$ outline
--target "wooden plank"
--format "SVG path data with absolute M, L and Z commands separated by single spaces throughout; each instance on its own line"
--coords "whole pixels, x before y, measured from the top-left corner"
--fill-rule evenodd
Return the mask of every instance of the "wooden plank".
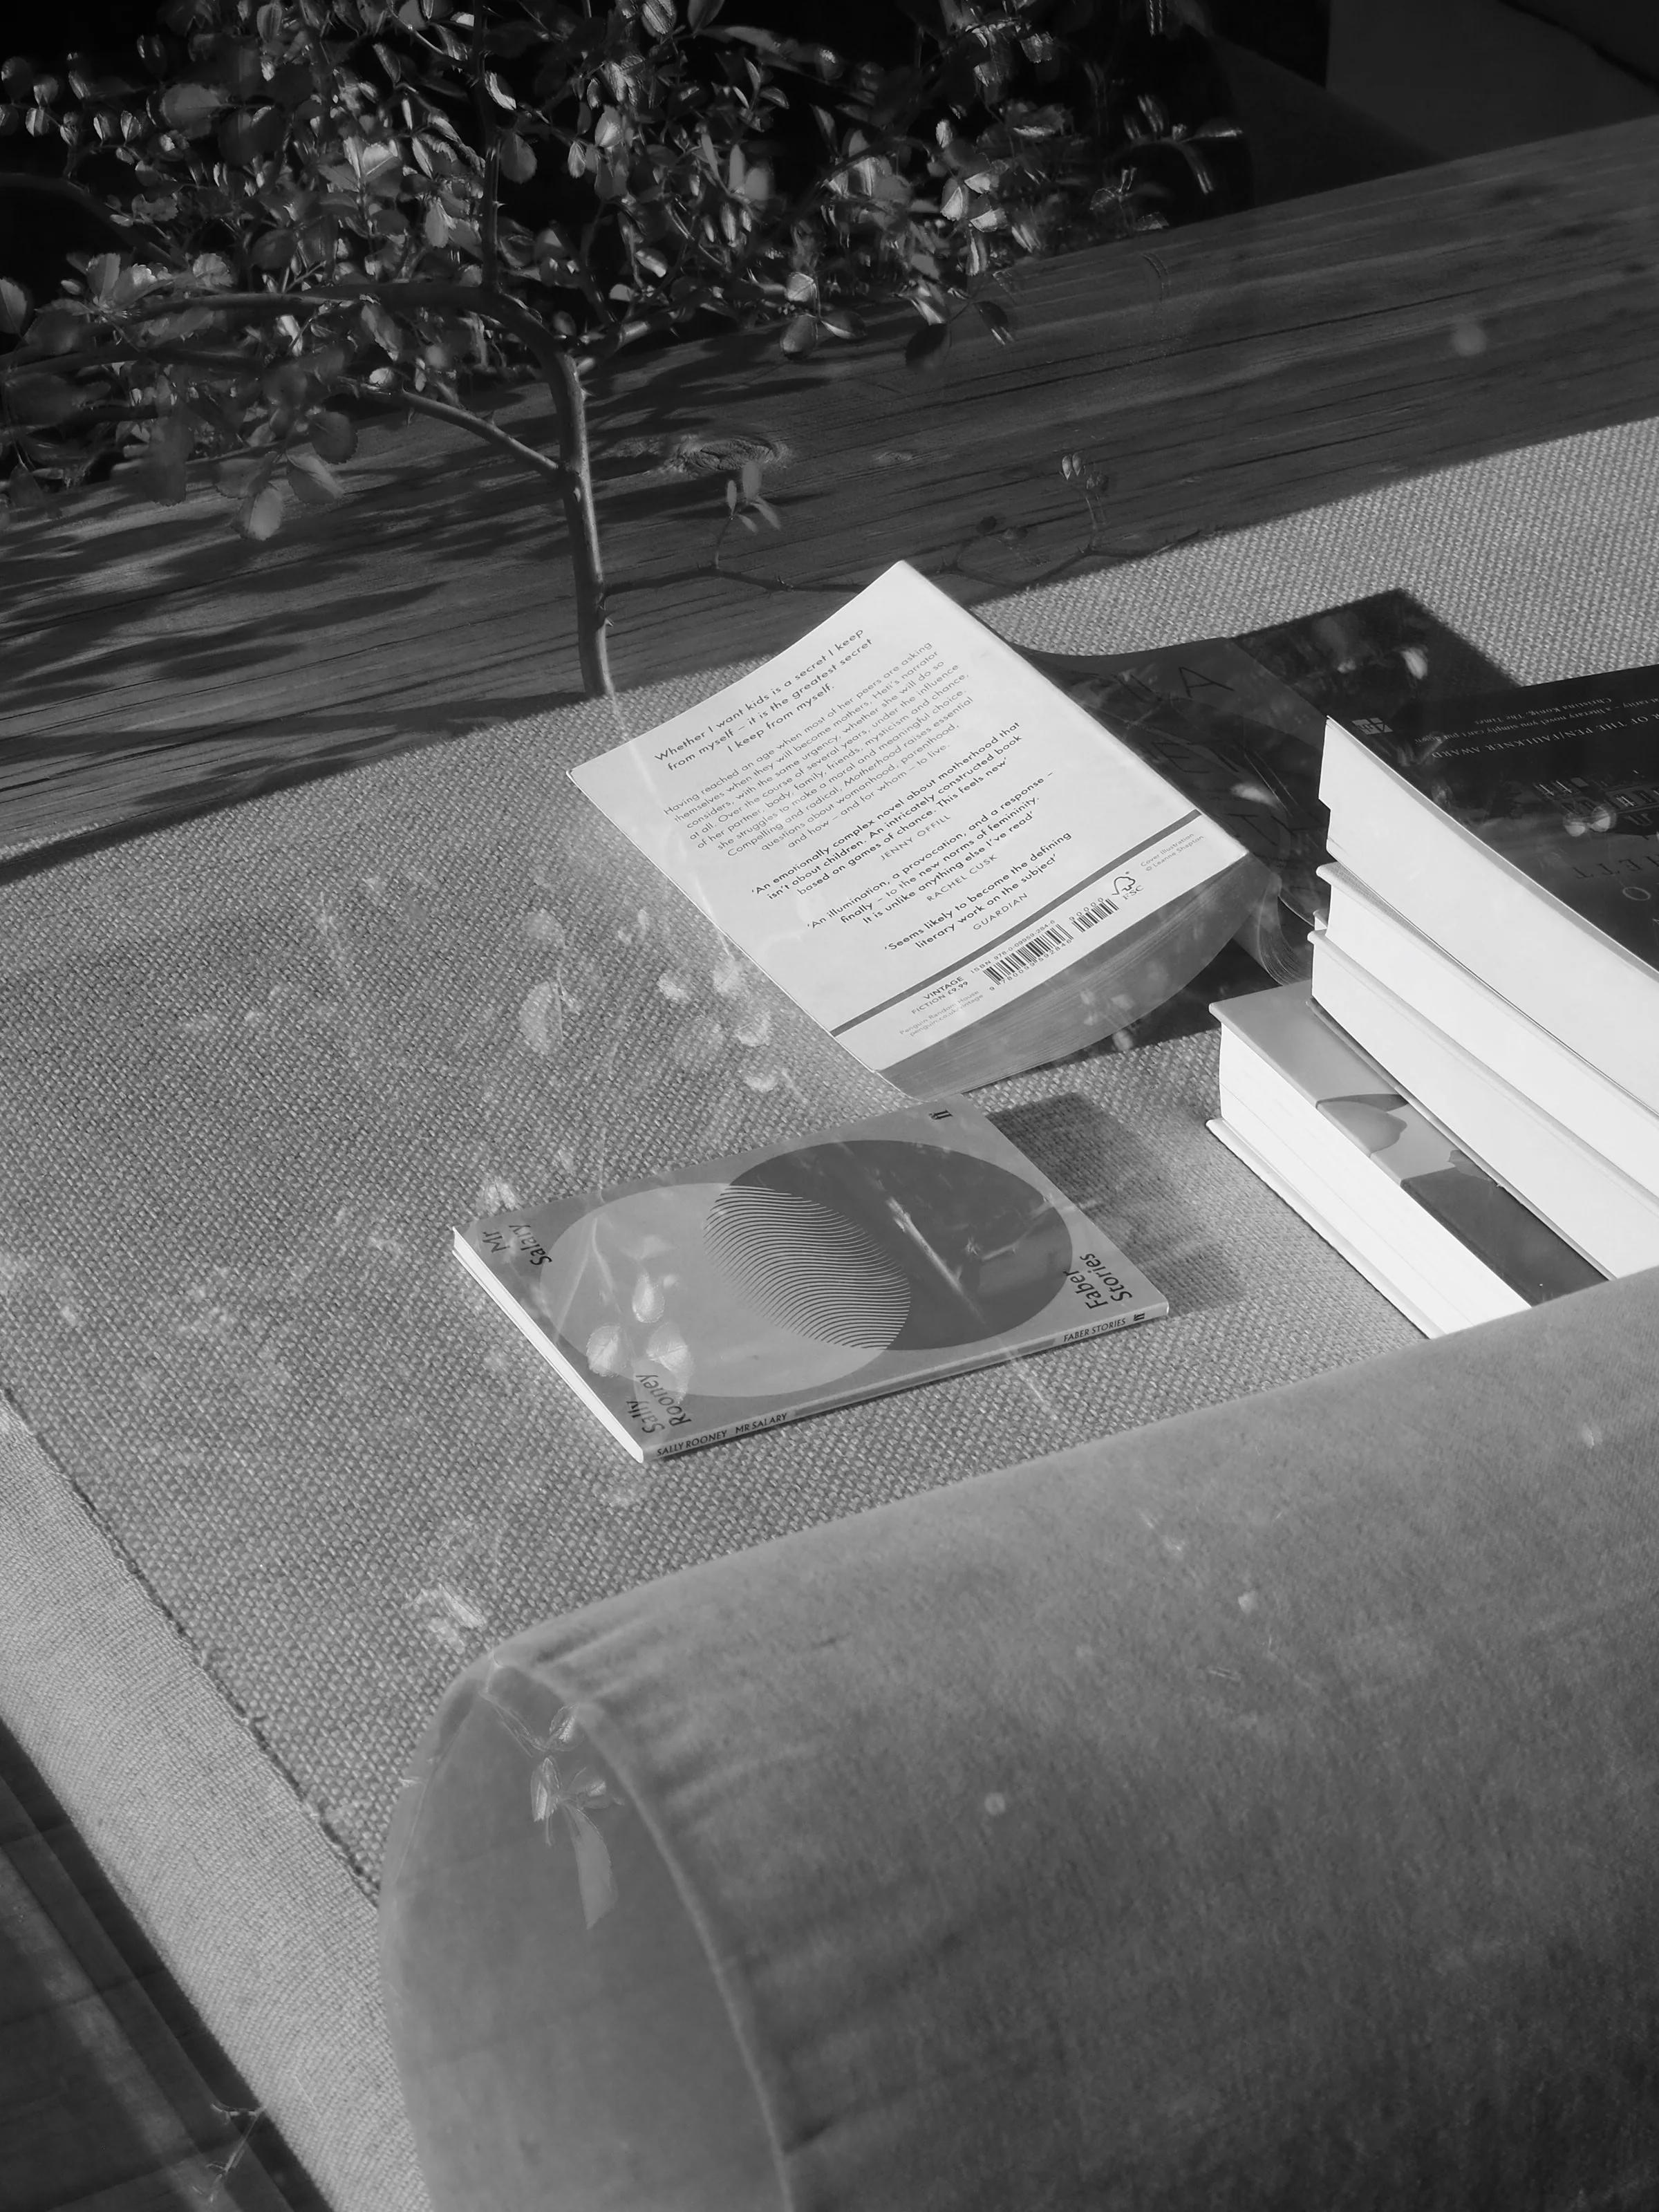
M 4 1777 L 0 1777 L 0 2209 L 11 2212 L 149 2212 L 149 2207 L 238 2206 L 245 2212 L 277 2212 L 316 2200 L 301 2175 L 296 2191 L 280 2192 L 261 2154 L 269 2130 L 256 2130 L 254 2113 L 221 2100 L 152 1999 L 152 1976 L 137 1972 L 67 1869 L 64 1856 Z M 12 1747 L 6 1773 L 28 1778 Z M 143 1945 L 140 1969 L 153 1955 Z
M 1659 319 L 1659 119 L 1648 119 L 1410 173 L 1013 271 L 1005 289 L 1019 334 L 999 347 L 970 316 L 937 375 L 904 370 L 891 318 L 863 343 L 788 364 L 758 335 L 623 359 L 594 412 L 618 682 L 632 684 L 774 651 L 896 556 L 912 559 L 968 603 L 1540 439 L 1636 418 L 1659 408 L 1651 367 Z M 10 680 L 0 714 L 0 848 L 100 819 L 145 818 L 557 703 L 577 688 L 560 531 L 537 486 L 460 434 L 424 424 L 375 431 L 349 505 L 257 550 L 230 538 L 210 493 L 167 515 L 98 494 L 76 520 L 12 528 L 0 553 L 0 641 Z M 775 453 L 765 478 L 784 529 L 721 535 L 725 471 L 689 471 L 687 448 L 736 438 Z M 1097 537 L 1060 463 L 1078 452 L 1106 476 L 1105 526 Z M 547 403 L 532 390 L 510 398 L 501 419 L 539 441 L 551 432 Z
M 81 2196 L 160 2168 L 178 2172 L 194 2202 L 209 2203 L 221 2177 L 199 2151 L 181 2117 L 18 1870 L 10 1850 L 0 1857 L 0 1942 L 10 1998 L 0 2021 L 0 2081 L 5 2083 L 3 2118 L 0 2118 L 0 2161 L 19 2204 L 32 2194 L 45 2206 L 59 2197 Z
M 153 2169 L 74 2198 L 54 2203 L 50 2212 L 224 2212 L 234 2184 L 228 2179 L 209 2179 L 205 2196 L 200 2160 L 191 2160 L 172 2166 Z

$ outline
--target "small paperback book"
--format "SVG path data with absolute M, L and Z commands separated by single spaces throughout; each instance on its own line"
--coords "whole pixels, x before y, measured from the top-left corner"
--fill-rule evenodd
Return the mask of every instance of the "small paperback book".
M 1267 871 L 1241 842 L 984 624 L 902 562 L 783 653 L 691 709 L 570 771 L 578 787 L 723 933 L 862 1063 L 919 1097 L 968 1090 L 1093 1042 L 1171 995 L 1243 925 L 1268 884 Z
M 596 1415 L 637 1459 L 648 1461 L 1167 1315 L 1167 1301 L 1124 1255 L 978 1110 L 951 1097 L 822 1132 L 772 1151 L 702 1163 L 672 1175 L 556 1200 L 532 1210 L 483 1215 L 453 1234 L 457 1256 Z

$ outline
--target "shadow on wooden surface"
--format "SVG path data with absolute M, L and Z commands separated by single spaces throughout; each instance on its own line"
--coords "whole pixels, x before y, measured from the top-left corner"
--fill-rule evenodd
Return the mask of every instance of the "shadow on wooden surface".
M 178 2212 L 183 2206 L 222 2207 L 224 2212 L 327 2212 L 323 2201 L 204 2030 L 9 1733 L 0 1727 L 0 2212 Z
M 1016 342 L 996 346 L 971 314 L 936 375 L 906 371 L 891 319 L 863 343 L 786 363 L 768 336 L 689 346 L 621 362 L 594 411 L 617 682 L 636 684 L 775 651 L 896 557 L 908 558 L 968 603 L 1258 522 L 1442 465 L 1659 410 L 1659 121 L 1643 121 L 1405 174 L 1012 271 L 1001 293 L 1018 320 Z M 265 548 L 243 544 L 210 491 L 161 512 L 104 488 L 47 524 L 15 524 L 0 543 L 0 648 L 9 681 L 0 710 L 0 871 L 40 864 L 22 848 L 101 827 L 105 836 L 560 703 L 578 687 L 561 531 L 538 485 L 462 433 L 426 422 L 372 428 L 343 509 L 295 520 Z M 781 532 L 725 531 L 724 480 L 744 454 L 761 453 Z M 545 398 L 528 390 L 506 400 L 500 419 L 536 441 L 551 430 Z M 1076 453 L 1106 484 L 1098 519 L 1060 464 Z

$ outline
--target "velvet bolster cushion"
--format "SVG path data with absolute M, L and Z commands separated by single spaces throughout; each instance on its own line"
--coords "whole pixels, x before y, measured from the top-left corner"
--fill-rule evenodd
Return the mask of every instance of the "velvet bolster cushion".
M 819 1526 L 687 1570 L 524 1632 L 459 1679 L 410 1765 L 384 1869 L 381 1960 L 404 2091 L 437 2212 L 1510 2212 L 1659 2202 L 1659 1270 L 1502 1322 Z

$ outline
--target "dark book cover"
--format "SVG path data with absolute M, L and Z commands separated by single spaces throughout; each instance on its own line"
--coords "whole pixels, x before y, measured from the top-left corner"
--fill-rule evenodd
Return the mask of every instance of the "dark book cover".
M 1310 960 L 1306 929 L 1325 916 L 1328 899 L 1316 871 L 1328 860 L 1328 816 L 1318 793 L 1326 718 L 1385 717 L 1501 689 L 1508 680 L 1498 666 L 1406 592 L 1390 590 L 1245 634 L 1125 653 L 1071 654 L 1027 648 L 1026 656 L 1272 870 L 1276 890 L 1240 937 L 1250 961 L 1200 976 L 1180 996 L 1203 1027 L 1212 1000 L 1258 988 L 1255 968 L 1284 984 L 1306 976 Z M 1166 1016 L 1143 1040 L 1174 1032 Z
M 1356 714 L 1345 726 L 1377 757 L 1476 836 L 1626 951 L 1659 969 L 1659 669 L 1649 665 L 1459 699 L 1408 704 L 1394 714 Z

